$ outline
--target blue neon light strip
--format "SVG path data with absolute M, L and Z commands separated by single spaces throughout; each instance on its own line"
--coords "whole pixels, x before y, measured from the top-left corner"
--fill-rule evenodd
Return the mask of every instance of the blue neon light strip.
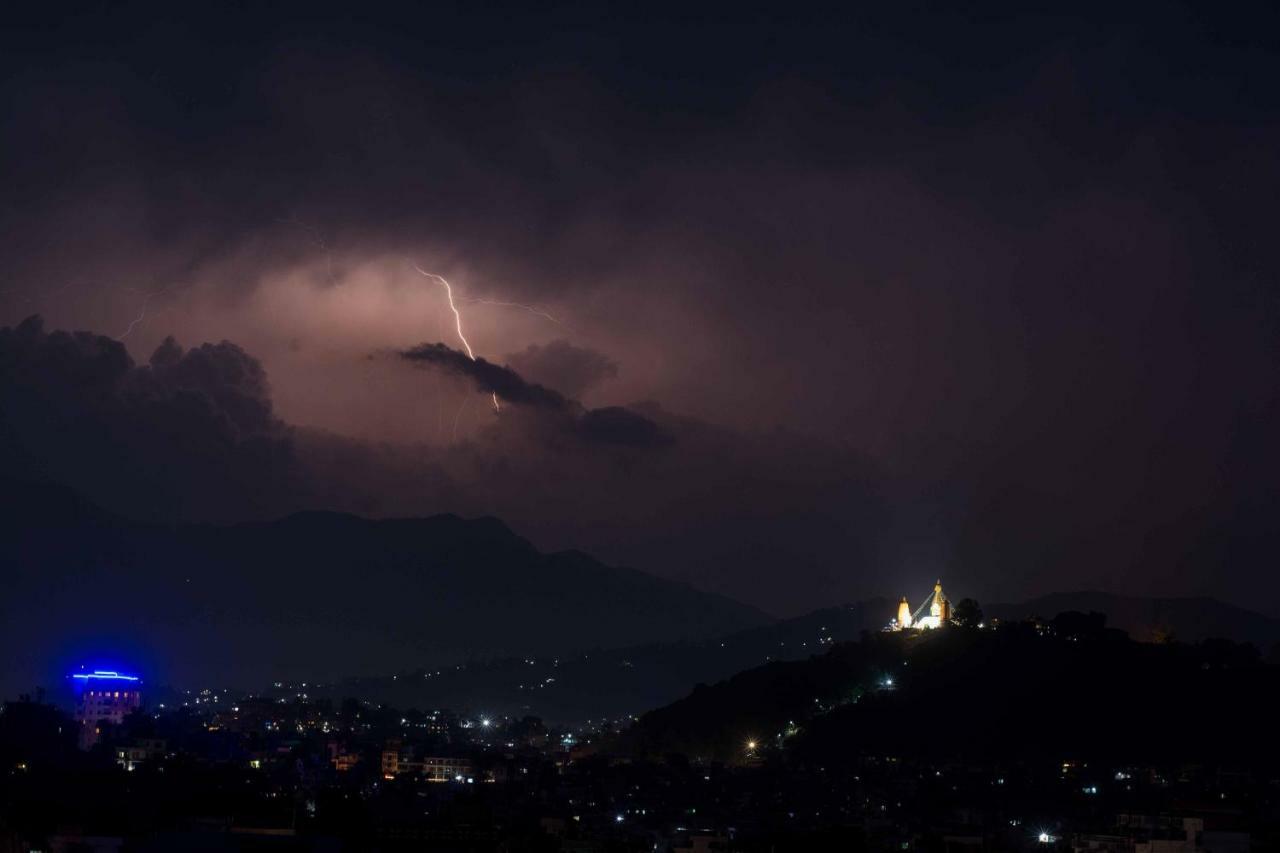
M 137 682 L 141 679 L 135 676 L 124 675 L 114 671 L 105 671 L 97 670 L 92 673 L 78 673 L 71 676 L 73 679 L 88 680 L 126 681 L 133 682 Z

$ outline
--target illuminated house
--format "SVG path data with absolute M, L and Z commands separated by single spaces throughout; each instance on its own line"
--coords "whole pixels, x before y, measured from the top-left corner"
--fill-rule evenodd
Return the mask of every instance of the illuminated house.
M 113 671 L 98 670 L 91 673 L 76 673 L 71 676 L 76 693 L 75 719 L 79 725 L 79 744 L 82 749 L 88 749 L 98 741 L 102 723 L 120 724 L 131 711 L 141 706 L 140 678 Z
M 950 623 L 951 617 L 951 602 L 943 593 L 940 580 L 935 585 L 933 592 L 925 602 L 913 612 L 907 598 L 903 597 L 898 605 L 896 618 L 889 624 L 889 630 L 901 630 L 913 628 L 926 630 L 939 628 Z
M 413 749 L 404 747 L 397 738 L 388 741 L 382 753 L 382 770 L 385 779 L 392 779 L 399 775 L 412 775 L 422 777 L 432 782 L 474 781 L 474 773 L 470 760 L 466 758 L 433 756 L 416 757 Z
M 166 741 L 162 739 L 148 738 L 135 740 L 125 746 L 121 746 L 116 749 L 117 764 L 127 771 L 133 771 L 146 762 L 152 762 L 164 756 L 165 752 Z
M 433 782 L 466 781 L 471 782 L 474 777 L 472 765 L 468 759 L 453 757 L 426 757 L 423 761 L 423 773 L 426 779 Z

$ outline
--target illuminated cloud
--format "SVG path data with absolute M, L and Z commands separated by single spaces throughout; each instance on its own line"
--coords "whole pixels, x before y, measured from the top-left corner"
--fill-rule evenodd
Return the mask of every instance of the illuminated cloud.
M 588 409 L 557 391 L 528 381 L 511 368 L 495 365 L 482 358 L 476 358 L 440 343 L 420 345 L 399 353 L 400 357 L 412 363 L 433 367 L 470 380 L 478 391 L 496 395 L 504 402 L 563 417 L 568 429 L 585 442 L 639 448 L 654 448 L 669 445 L 674 441 L 673 437 L 644 415 L 626 408 L 614 406 L 597 409 Z
M 619 375 L 619 367 L 616 361 L 604 354 L 590 348 L 575 345 L 564 339 L 557 339 L 545 344 L 531 344 L 524 349 L 507 355 L 506 360 L 509 367 L 534 381 L 557 388 L 570 397 L 579 398 L 585 391 Z
M 411 362 L 435 367 L 450 373 L 470 379 L 481 392 L 498 395 L 504 402 L 560 412 L 571 412 L 577 405 L 556 391 L 526 381 L 510 368 L 495 365 L 482 358 L 476 358 L 440 343 L 423 344 L 401 352 L 400 357 Z

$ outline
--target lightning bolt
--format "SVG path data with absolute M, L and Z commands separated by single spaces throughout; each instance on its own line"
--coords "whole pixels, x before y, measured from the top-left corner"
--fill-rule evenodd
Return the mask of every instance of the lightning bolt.
M 145 318 L 147 306 L 151 298 L 152 294 L 147 294 L 143 299 L 138 316 L 131 321 L 126 330 L 116 339 L 122 341 L 128 337 Z
M 557 325 L 564 326 L 561 321 L 536 305 L 477 297 L 476 298 L 460 299 L 460 301 L 469 303 L 518 308 L 536 316 L 543 318 Z
M 463 399 L 462 403 L 455 414 L 453 422 L 452 436 L 455 443 L 457 442 L 457 433 L 459 421 L 463 412 L 472 399 L 468 394 Z
M 461 314 L 456 305 L 450 283 L 444 277 L 424 270 L 415 264 L 415 268 L 422 276 L 434 279 L 444 286 L 447 295 L 449 306 L 455 317 L 456 332 L 471 360 L 477 360 L 463 330 Z
M 455 302 L 451 285 L 443 276 L 425 271 L 415 263 L 414 268 L 423 276 L 437 281 L 444 286 L 450 308 L 455 318 L 456 332 L 472 362 L 477 360 L 463 330 L 462 316 Z M 502 411 L 495 391 L 491 392 L 492 403 L 495 411 Z
M 124 333 L 119 336 L 117 340 L 122 341 L 127 338 L 146 317 L 149 303 L 155 297 L 161 295 L 175 287 L 175 285 L 170 285 L 160 289 L 146 293 L 141 303 L 138 316 L 131 321 Z

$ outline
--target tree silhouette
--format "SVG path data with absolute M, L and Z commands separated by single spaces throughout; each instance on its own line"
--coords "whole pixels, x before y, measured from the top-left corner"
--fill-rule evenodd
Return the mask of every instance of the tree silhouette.
M 958 602 L 952 614 L 952 621 L 959 626 L 965 627 L 976 628 L 983 619 L 983 614 L 978 602 L 971 598 L 965 598 Z

